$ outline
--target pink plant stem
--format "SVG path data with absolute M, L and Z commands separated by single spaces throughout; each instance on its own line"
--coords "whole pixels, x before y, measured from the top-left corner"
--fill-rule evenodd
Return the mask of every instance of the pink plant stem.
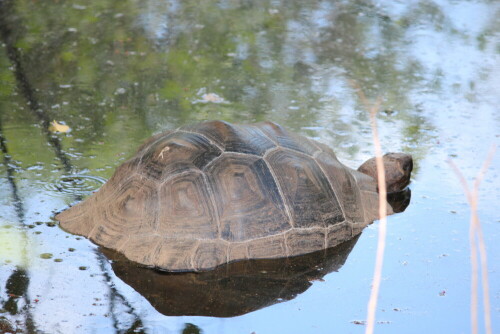
M 382 151 L 377 128 L 376 115 L 381 103 L 379 98 L 376 103 L 370 109 L 370 117 L 376 158 L 377 174 L 379 194 L 379 228 L 375 267 L 374 272 L 370 297 L 368 304 L 368 308 L 366 328 L 365 334 L 372 334 L 374 330 L 376 310 L 381 280 L 385 247 L 386 234 L 387 228 L 387 221 L 386 216 L 387 212 L 386 189 L 384 166 L 382 155 Z
M 479 186 L 492 160 L 496 150 L 496 146 L 492 146 L 488 155 L 474 183 L 473 193 L 474 203 L 474 208 L 471 207 L 471 221 L 476 228 L 476 232 L 478 240 L 479 253 L 481 266 L 481 279 L 483 290 L 483 302 L 484 314 L 485 330 L 487 334 L 492 334 L 490 305 L 489 292 L 489 286 L 487 260 L 487 254 L 481 225 L 479 220 L 477 208 L 478 206 Z
M 469 237 L 471 257 L 471 332 L 474 334 L 478 333 L 478 260 L 477 251 L 479 248 L 479 255 L 481 266 L 481 281 L 483 289 L 483 302 L 485 330 L 487 334 L 492 334 L 491 319 L 487 265 L 487 254 L 482 230 L 477 211 L 478 203 L 479 186 L 490 164 L 497 147 L 493 146 L 488 155 L 481 169 L 475 179 L 471 193 L 467 181 L 456 165 L 450 159 L 448 162 L 453 169 L 460 181 L 462 185 L 471 209 L 471 216 L 469 232 Z

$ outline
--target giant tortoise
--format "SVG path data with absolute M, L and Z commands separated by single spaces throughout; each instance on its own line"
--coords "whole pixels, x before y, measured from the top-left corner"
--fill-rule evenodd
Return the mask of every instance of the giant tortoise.
M 340 163 L 331 149 L 322 143 L 291 133 L 275 123 L 265 122 L 248 125 L 236 125 L 221 121 L 207 121 L 158 134 L 146 141 L 132 158 L 119 166 L 108 182 L 89 198 L 55 216 L 64 230 L 88 237 L 97 244 L 123 253 L 128 259 L 150 267 L 168 271 L 198 271 L 211 269 L 219 265 L 239 260 L 290 257 L 333 247 L 360 233 L 362 229 L 378 217 L 378 193 L 373 160 L 369 160 L 356 171 Z M 412 166 L 412 156 L 402 153 L 391 153 L 384 156 L 388 189 L 393 192 L 404 189 L 408 185 Z M 393 208 L 389 205 L 387 214 L 393 214 Z

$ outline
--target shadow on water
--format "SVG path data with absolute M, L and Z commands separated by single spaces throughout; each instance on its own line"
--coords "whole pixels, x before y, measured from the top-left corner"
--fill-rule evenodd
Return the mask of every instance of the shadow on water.
M 121 254 L 109 249 L 101 249 L 108 258 L 113 259 L 112 266 L 115 274 L 147 299 L 156 310 L 166 315 L 173 316 L 181 316 L 188 315 L 218 317 L 232 317 L 242 315 L 278 303 L 291 300 L 308 289 L 312 285 L 312 281 L 321 280 L 326 274 L 337 271 L 343 266 L 360 235 L 333 248 L 287 259 L 253 260 L 240 261 L 221 266 L 211 271 L 196 273 L 168 273 L 142 267 L 128 260 Z

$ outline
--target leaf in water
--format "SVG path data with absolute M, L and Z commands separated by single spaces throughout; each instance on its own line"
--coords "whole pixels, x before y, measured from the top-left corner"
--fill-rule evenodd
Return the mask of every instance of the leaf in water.
M 42 253 L 41 255 L 40 253 L 40 258 L 45 259 L 51 259 L 53 256 L 53 254 L 49 253 Z
M 202 99 L 203 101 L 208 102 L 219 103 L 224 102 L 224 99 L 216 94 L 214 93 L 203 94 Z
M 206 88 L 201 88 L 198 92 L 197 94 L 200 98 L 192 102 L 195 104 L 198 103 L 210 103 L 227 104 L 228 102 L 222 97 L 215 93 L 206 93 Z
M 50 125 L 49 127 L 49 131 L 54 132 L 60 132 L 65 133 L 70 131 L 70 127 L 64 124 L 61 124 L 54 120 L 53 120 Z

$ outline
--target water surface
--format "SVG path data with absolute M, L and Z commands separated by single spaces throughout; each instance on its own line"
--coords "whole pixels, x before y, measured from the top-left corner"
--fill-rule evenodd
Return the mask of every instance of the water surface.
M 412 203 L 404 213 L 389 217 L 387 243 L 376 330 L 383 333 L 470 332 L 470 285 L 469 208 L 459 182 L 446 161 L 451 158 L 471 182 L 493 144 L 499 144 L 500 8 L 494 1 L 269 1 L 62 1 L 0 1 L 0 130 L 2 146 L 0 176 L 0 315 L 21 331 L 49 333 L 100 333 L 132 331 L 154 333 L 363 333 L 365 319 L 375 255 L 378 222 L 368 227 L 332 272 L 312 273 L 289 298 L 276 297 L 268 306 L 230 317 L 168 314 L 160 313 L 141 288 L 133 288 L 130 280 L 116 276 L 120 272 L 97 247 L 84 238 L 67 234 L 54 223 L 53 214 L 88 196 L 112 175 L 114 169 L 133 154 L 142 141 L 155 133 L 202 120 L 219 119 L 234 122 L 274 121 L 296 132 L 330 145 L 344 163 L 354 168 L 374 154 L 367 108 L 359 96 L 361 90 L 369 101 L 382 98 L 378 121 L 384 151 L 403 151 L 414 155 L 415 165 L 411 187 Z M 500 153 L 495 155 L 481 185 L 479 209 L 488 255 L 493 332 L 500 330 L 500 215 L 498 210 Z M 52 120 L 71 127 L 68 133 L 55 133 L 48 129 Z

